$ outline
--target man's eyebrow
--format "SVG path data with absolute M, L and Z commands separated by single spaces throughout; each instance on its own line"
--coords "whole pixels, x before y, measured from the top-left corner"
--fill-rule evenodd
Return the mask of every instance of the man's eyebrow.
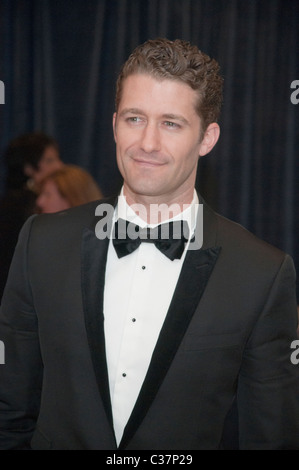
M 166 113 L 168 114 L 163 114 L 163 119 L 179 121 L 186 125 L 189 125 L 189 121 L 181 115 L 172 114 L 171 112 L 170 114 Z
M 137 108 L 124 108 L 119 114 L 119 116 L 123 116 L 127 114 L 139 114 L 143 115 L 144 113 L 141 109 Z
M 162 115 L 162 117 L 163 119 L 180 121 L 181 122 L 186 125 L 189 125 L 189 121 L 181 115 L 179 115 L 171 113 L 166 113 Z M 131 114 L 144 115 L 145 113 L 141 109 L 137 108 L 124 108 L 119 114 L 119 116 L 123 116 L 127 114 Z

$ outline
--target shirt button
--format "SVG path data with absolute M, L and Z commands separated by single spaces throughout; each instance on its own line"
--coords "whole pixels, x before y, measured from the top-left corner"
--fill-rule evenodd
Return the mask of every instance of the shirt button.
M 132 322 L 136 322 L 136 318 L 132 318 Z
M 144 271 L 146 268 L 146 266 L 143 265 L 142 268 Z
M 126 373 L 123 373 L 122 376 L 125 377 L 126 377 Z

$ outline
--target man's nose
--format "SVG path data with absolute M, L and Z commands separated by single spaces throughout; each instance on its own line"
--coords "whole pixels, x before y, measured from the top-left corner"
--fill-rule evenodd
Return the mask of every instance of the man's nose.
M 147 153 L 149 153 L 162 150 L 161 149 L 160 134 L 158 127 L 155 123 L 148 123 L 144 128 L 143 130 L 141 142 L 141 149 Z

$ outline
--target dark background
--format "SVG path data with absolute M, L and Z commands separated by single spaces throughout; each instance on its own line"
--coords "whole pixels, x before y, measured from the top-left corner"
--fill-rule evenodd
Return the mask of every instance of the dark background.
M 1 155 L 9 140 L 21 133 L 42 130 L 59 140 L 63 161 L 80 165 L 91 172 L 100 185 L 105 195 L 110 195 L 120 188 L 121 180 L 116 166 L 112 127 L 112 117 L 114 106 L 115 81 L 121 65 L 135 46 L 149 38 L 159 37 L 182 38 L 196 44 L 220 63 L 225 82 L 224 103 L 221 120 L 221 137 L 214 150 L 200 160 L 197 187 L 215 210 L 242 224 L 257 235 L 291 254 L 299 273 L 298 213 L 299 197 L 298 183 L 299 179 L 299 105 L 291 104 L 291 82 L 299 79 L 299 0 L 35 0 L 0 0 L 0 78 L 5 84 L 5 104 L 0 106 L 0 149 Z M 3 161 L 0 157 L 0 191 L 3 191 L 4 173 Z

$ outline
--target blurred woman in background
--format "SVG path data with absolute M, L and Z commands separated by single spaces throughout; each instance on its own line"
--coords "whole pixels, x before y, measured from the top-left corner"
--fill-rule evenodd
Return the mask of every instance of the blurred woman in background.
M 102 193 L 98 185 L 92 176 L 85 170 L 76 165 L 66 164 L 63 167 L 48 175 L 40 182 L 40 192 L 36 202 L 38 208 L 41 213 L 50 213 L 60 211 L 92 201 L 102 198 Z
M 19 135 L 11 140 L 6 147 L 2 156 L 4 163 L 5 171 L 4 190 L 0 200 L 0 304 L 7 277 L 20 230 L 22 226 L 29 216 L 36 212 L 36 206 L 37 190 L 39 182 L 42 179 L 49 173 L 57 169 L 63 165 L 63 161 L 61 160 L 58 142 L 52 137 L 40 131 Z

